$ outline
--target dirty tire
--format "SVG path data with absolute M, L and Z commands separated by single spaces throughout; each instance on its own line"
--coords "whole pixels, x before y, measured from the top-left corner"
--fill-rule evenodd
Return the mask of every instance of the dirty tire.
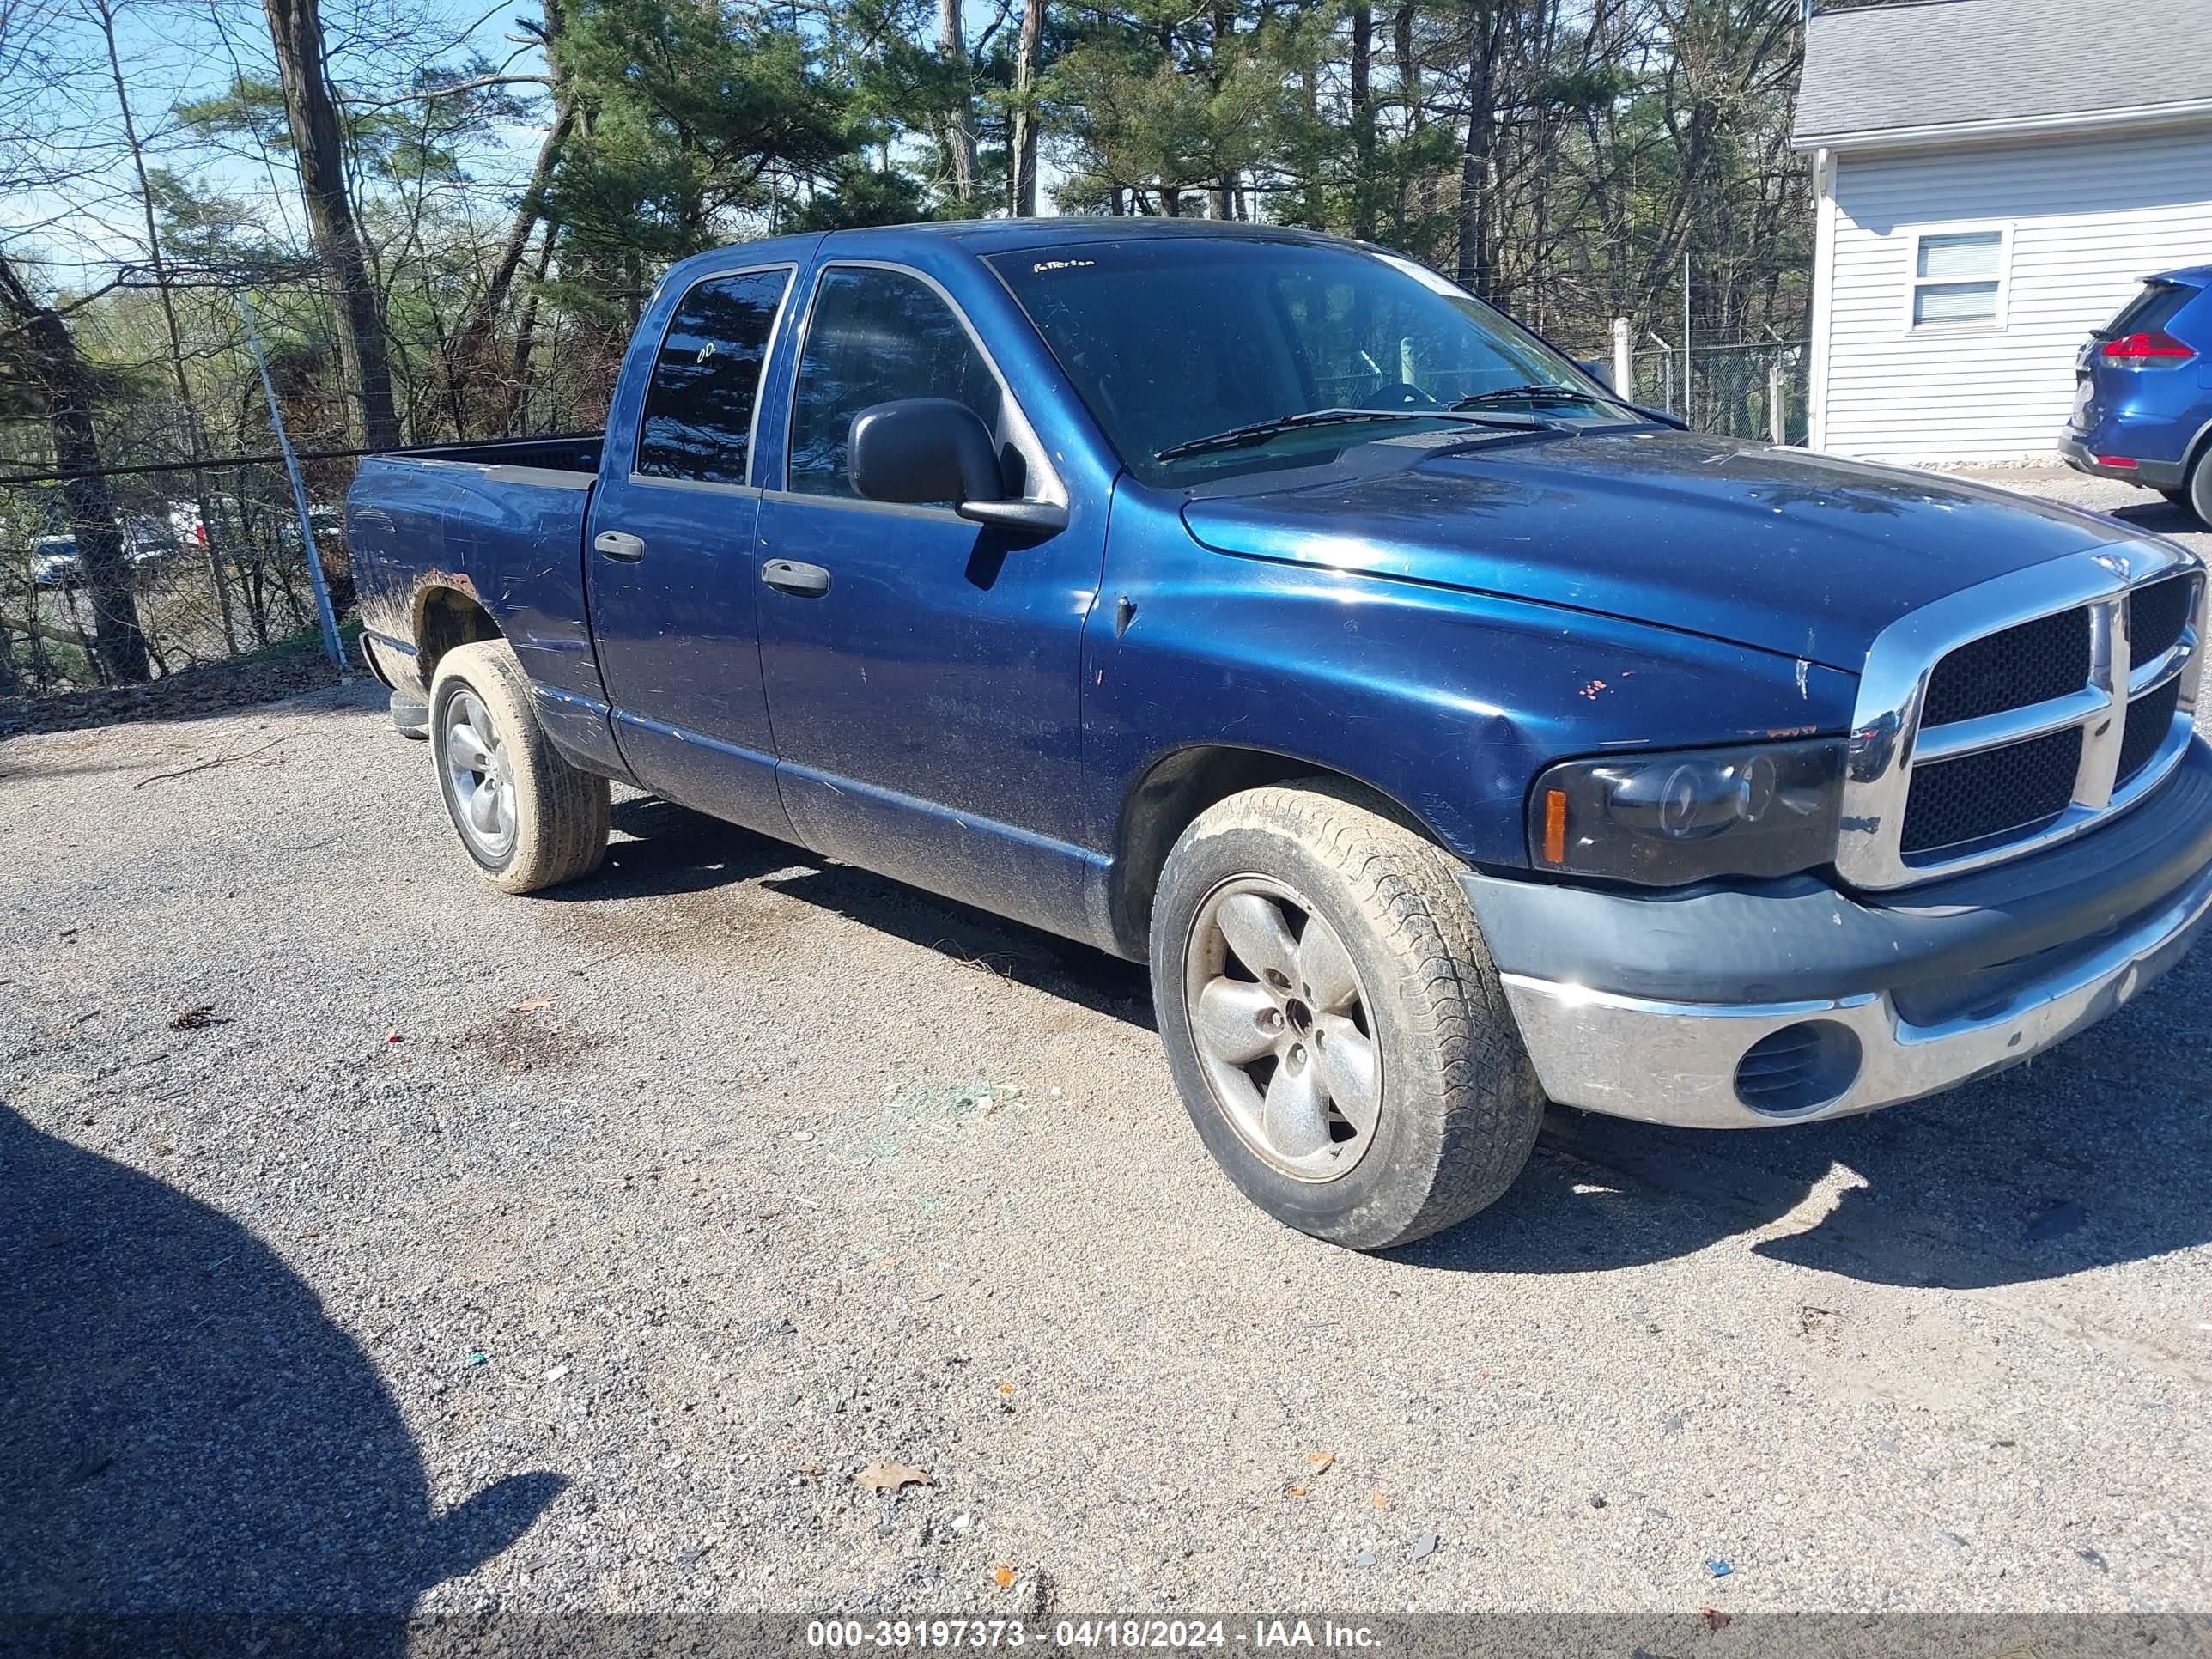
M 2186 505 L 2194 512 L 2199 521 L 2208 528 L 2212 528 L 2212 447 L 2208 447 L 2197 459 L 2191 475 Z
M 1169 855 L 1154 903 L 1150 959 L 1158 1026 L 1173 1076 L 1200 1137 L 1244 1194 L 1279 1220 L 1319 1238 L 1359 1250 L 1378 1250 L 1408 1243 L 1467 1219 L 1504 1194 L 1528 1160 L 1547 1105 L 1475 921 L 1455 877 L 1457 861 L 1370 794 L 1332 780 L 1318 779 L 1237 793 L 1205 812 L 1183 832 Z M 1194 1041 L 1185 976 L 1194 926 L 1218 889 L 1252 876 L 1290 887 L 1338 934 L 1357 971 L 1382 1062 L 1381 1110 L 1368 1148 L 1347 1173 L 1320 1182 L 1286 1174 L 1254 1149 L 1215 1094 Z
M 440 789 L 462 846 L 486 879 L 503 892 L 524 894 L 574 880 L 593 872 L 603 861 L 611 830 L 611 792 L 606 779 L 574 767 L 554 748 L 532 710 L 528 678 L 505 641 L 457 646 L 441 659 L 433 679 L 429 707 L 429 732 Z M 514 834 L 502 857 L 487 857 L 464 830 L 447 754 L 448 710 L 454 699 L 469 692 L 483 702 L 496 727 L 511 771 L 515 805 Z

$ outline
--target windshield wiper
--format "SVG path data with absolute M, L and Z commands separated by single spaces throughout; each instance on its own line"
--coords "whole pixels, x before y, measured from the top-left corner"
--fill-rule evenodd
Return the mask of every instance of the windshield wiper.
M 1154 453 L 1153 459 L 1164 461 L 1187 456 L 1249 446 L 1288 431 L 1312 426 L 1345 422 L 1419 418 L 1417 412 L 1348 409 L 1327 409 L 1289 415 L 1254 422 L 1171 445 Z
M 1254 422 L 1171 445 L 1154 453 L 1153 459 L 1162 461 L 1256 445 L 1284 433 L 1320 425 L 1381 421 L 1440 420 L 1462 424 L 1477 424 L 1517 431 L 1544 429 L 1551 424 L 1535 418 L 1490 420 L 1468 415 L 1455 405 L 1450 408 L 1387 410 L 1336 408 L 1302 412 Z
M 1573 386 L 1553 383 L 1529 382 L 1504 386 L 1463 397 L 1449 406 L 1451 410 L 1462 411 L 1500 403 L 1516 401 L 1537 402 L 1545 400 L 1599 406 L 1618 403 L 1617 399 L 1600 396 Z
M 1455 412 L 1512 400 L 1571 402 L 1595 407 L 1614 407 L 1626 410 L 1649 422 L 1679 430 L 1689 430 L 1688 422 L 1673 414 L 1640 405 L 1616 393 L 1602 396 L 1559 384 L 1532 382 L 1495 389 L 1461 398 L 1449 407 Z

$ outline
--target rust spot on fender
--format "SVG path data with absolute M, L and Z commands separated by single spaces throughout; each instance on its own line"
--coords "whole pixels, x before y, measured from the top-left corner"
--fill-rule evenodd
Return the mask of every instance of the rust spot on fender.
M 451 588 L 481 604 L 481 599 L 470 576 L 464 571 L 445 571 L 434 567 L 413 580 L 412 591 L 418 601 L 431 587 Z

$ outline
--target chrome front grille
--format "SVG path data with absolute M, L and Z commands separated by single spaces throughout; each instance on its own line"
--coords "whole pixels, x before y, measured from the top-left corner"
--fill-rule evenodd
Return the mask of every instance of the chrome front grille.
M 2130 641 L 2135 660 L 2143 661 L 2172 647 L 2191 625 L 2198 610 L 2200 577 L 2185 573 L 2136 587 L 2128 595 Z
M 2088 683 L 2092 665 L 2091 618 L 2085 609 L 2057 613 L 1973 641 L 1946 654 L 1930 676 L 1921 716 L 1923 729 L 2019 708 L 2078 690 Z
M 2019 743 L 2002 745 L 1918 767 L 1914 773 L 1901 834 L 1901 849 L 1908 860 L 1935 852 L 1969 846 L 1992 837 L 2031 833 L 2060 815 L 2073 799 L 2083 745 L 2081 728 L 2073 727 Z
M 2129 782 L 2155 757 L 2173 726 L 2181 689 L 2179 675 L 2166 680 L 2162 685 L 2132 699 L 2129 706 L 2116 781 L 2121 785 Z
M 2192 732 L 2204 603 L 2203 576 L 2192 556 L 2165 544 L 2121 544 L 2031 568 L 1950 596 L 1899 621 L 1875 640 L 1863 677 L 1846 776 L 1838 868 L 1847 881 L 1867 889 L 1899 886 L 2018 856 L 2086 830 L 2142 798 L 2172 769 Z

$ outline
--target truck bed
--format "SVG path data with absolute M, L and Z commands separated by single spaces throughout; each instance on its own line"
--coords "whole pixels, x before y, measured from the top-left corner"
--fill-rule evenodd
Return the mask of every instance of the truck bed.
M 348 497 L 348 534 L 363 623 L 400 672 L 412 668 L 417 642 L 435 635 L 424 611 L 455 593 L 483 608 L 540 687 L 604 710 L 604 691 L 584 618 L 583 535 L 603 447 L 603 434 L 588 434 L 414 447 L 369 456 L 362 461 Z
M 603 432 L 416 447 L 387 452 L 371 459 L 409 459 L 435 462 L 490 467 L 520 467 L 542 471 L 576 472 L 597 476 L 604 443 Z

